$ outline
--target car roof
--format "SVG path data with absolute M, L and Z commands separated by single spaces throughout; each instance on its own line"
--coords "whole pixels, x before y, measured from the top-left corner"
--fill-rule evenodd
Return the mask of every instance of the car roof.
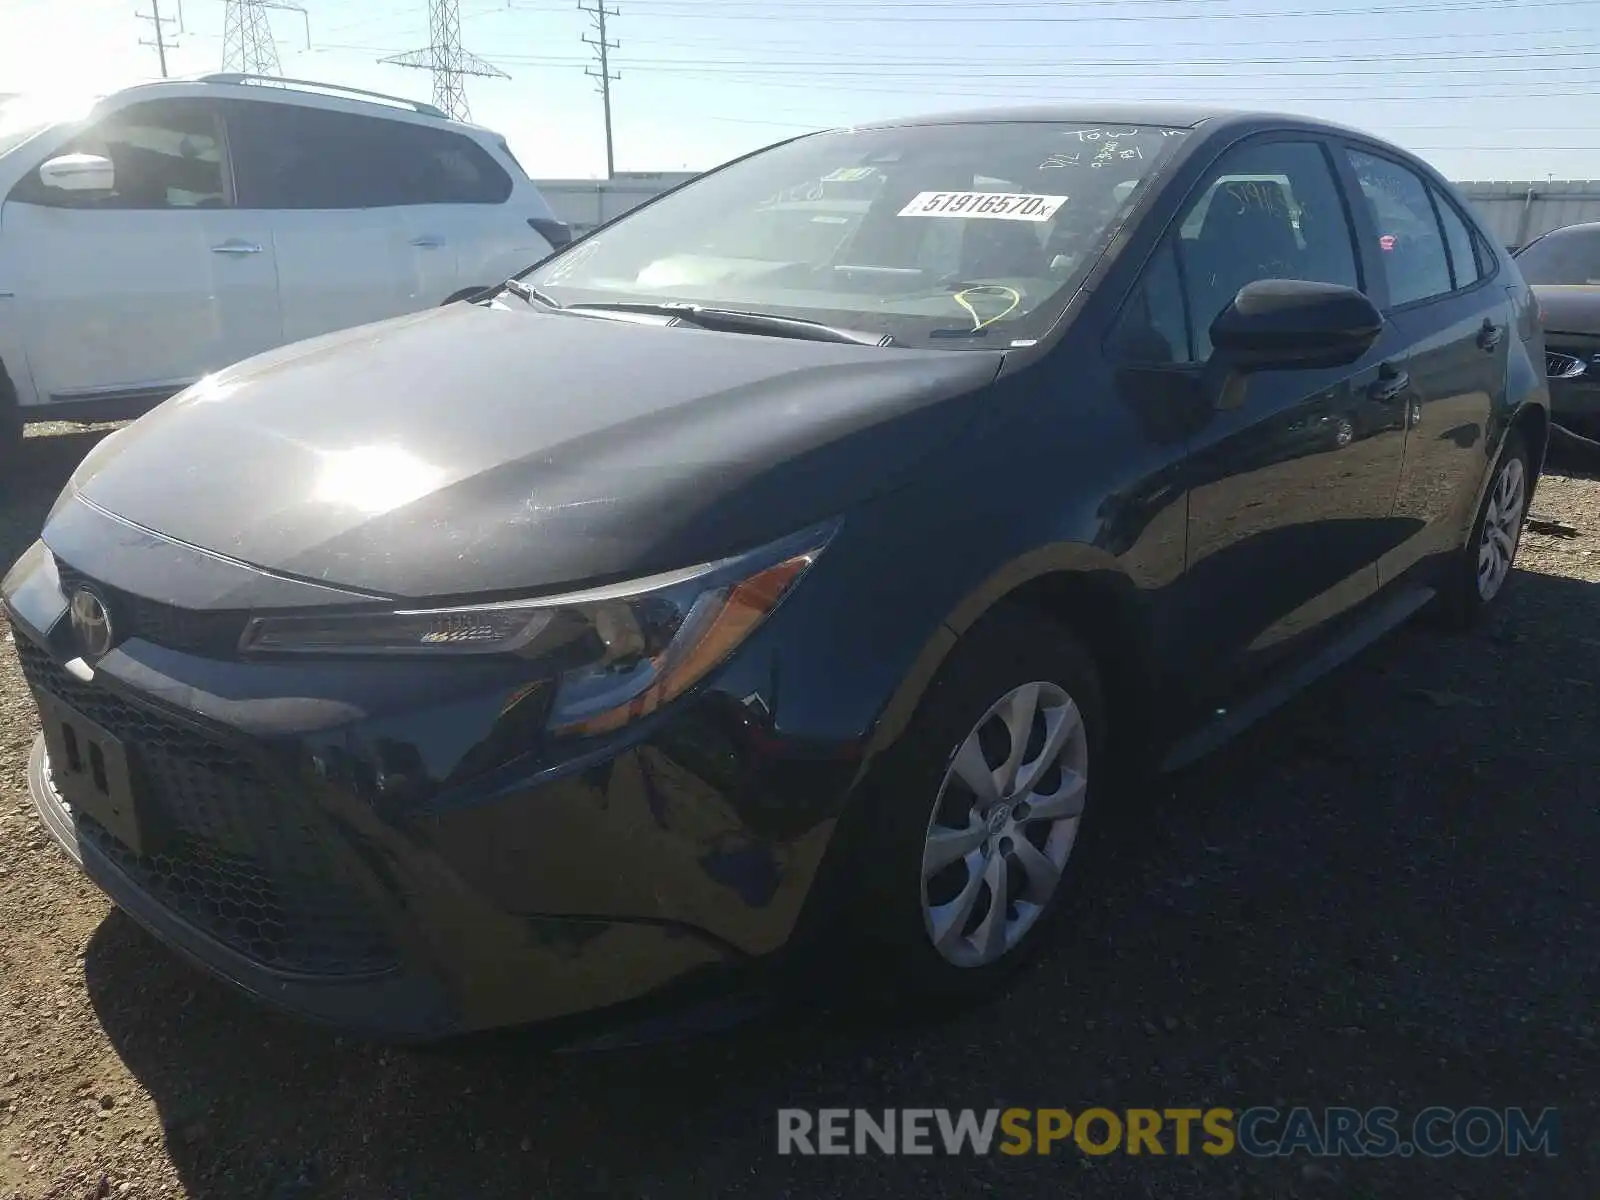
M 109 92 L 101 100 L 136 92 L 160 92 L 181 91 L 189 95 L 221 95 L 267 103 L 292 104 L 412 122 L 448 126 L 456 130 L 494 137 L 500 136 L 496 131 L 474 123 L 454 119 L 431 105 L 405 97 L 319 81 L 212 73 L 138 82 Z
M 1162 103 L 1131 102 L 1113 103 L 1086 102 L 957 110 L 863 123 L 848 128 L 867 129 L 913 126 L 994 123 L 1059 123 L 1097 125 L 1151 125 L 1193 129 L 1203 126 L 1250 125 L 1262 123 L 1281 123 L 1367 137 L 1372 135 L 1327 121 L 1297 114 Z

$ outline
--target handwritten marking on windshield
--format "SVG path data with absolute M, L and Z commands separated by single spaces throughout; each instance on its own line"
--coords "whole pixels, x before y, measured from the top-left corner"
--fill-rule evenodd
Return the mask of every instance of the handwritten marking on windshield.
M 972 332 L 976 333 L 1009 315 L 1021 305 L 1021 295 L 1016 289 L 1003 285 L 976 285 L 954 294 L 953 299 L 973 317 L 974 324 Z M 972 302 L 972 297 L 985 296 L 1010 300 L 1004 310 L 987 317 L 982 316 Z

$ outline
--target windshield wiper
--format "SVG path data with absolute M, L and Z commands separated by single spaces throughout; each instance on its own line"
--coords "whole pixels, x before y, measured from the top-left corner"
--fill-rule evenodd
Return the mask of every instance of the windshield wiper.
M 501 286 L 501 290 L 509 292 L 525 301 L 534 301 L 551 308 L 559 309 L 563 307 L 560 303 L 539 290 L 515 278 L 508 278 Z
M 624 312 L 673 317 L 684 323 L 708 330 L 762 334 L 806 340 L 880 347 L 895 345 L 892 335 L 846 329 L 800 318 L 788 317 L 753 311 L 706 307 L 684 302 L 642 302 L 620 301 L 572 305 L 564 310 L 571 312 Z

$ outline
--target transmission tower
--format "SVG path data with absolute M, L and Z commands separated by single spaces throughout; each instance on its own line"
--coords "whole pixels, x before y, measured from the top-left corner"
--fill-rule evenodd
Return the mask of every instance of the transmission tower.
M 381 63 L 431 70 L 433 75 L 433 103 L 453 118 L 462 121 L 471 119 L 464 83 L 465 77 L 510 78 L 507 74 L 483 59 L 464 50 L 461 43 L 459 0 L 430 0 L 430 45 L 418 50 L 381 59 Z
M 620 79 L 620 72 L 612 73 L 609 67 L 609 51 L 620 48 L 620 43 L 607 40 L 607 17 L 619 15 L 616 9 L 608 9 L 604 0 L 596 0 L 592 8 L 580 0 L 577 8 L 591 16 L 597 35 L 594 39 L 584 35 L 582 40 L 596 50 L 598 69 L 586 68 L 584 73 L 597 79 L 597 88 L 603 100 L 607 172 L 607 179 L 614 177 L 614 157 L 610 83 Z
M 280 75 L 281 69 L 277 48 L 266 11 L 267 5 L 260 0 L 225 0 L 222 71 L 262 75 Z

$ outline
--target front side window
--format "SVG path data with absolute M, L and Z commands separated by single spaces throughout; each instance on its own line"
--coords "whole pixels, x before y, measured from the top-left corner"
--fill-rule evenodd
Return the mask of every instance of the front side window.
M 1198 361 L 1210 356 L 1209 328 L 1246 284 L 1265 279 L 1295 279 L 1360 287 L 1353 241 L 1341 194 L 1322 146 L 1315 142 L 1272 141 L 1251 143 L 1226 154 L 1178 224 L 1177 236 Z
M 1453 286 L 1444 238 L 1427 186 L 1417 173 L 1393 161 L 1351 149 L 1348 156 L 1379 235 L 1379 255 L 1388 284 L 1390 305 L 1398 306 L 1449 293 Z
M 1600 224 L 1564 228 L 1545 234 L 1527 245 L 1514 257 L 1526 283 L 1539 285 L 1600 285 Z
M 111 191 L 69 192 L 30 184 L 26 200 L 54 206 L 108 209 L 180 209 L 225 207 L 227 167 L 220 122 L 214 109 L 201 101 L 166 100 L 132 105 L 100 119 L 50 156 L 91 153 L 111 161 L 115 178 Z
M 796 317 L 892 335 L 902 344 L 951 348 L 997 346 L 1038 337 L 1047 330 L 1184 131 L 1150 126 L 1097 127 L 1048 121 L 936 125 L 834 132 L 796 139 L 710 174 L 615 222 L 533 273 L 527 281 L 564 304 L 688 302 Z

